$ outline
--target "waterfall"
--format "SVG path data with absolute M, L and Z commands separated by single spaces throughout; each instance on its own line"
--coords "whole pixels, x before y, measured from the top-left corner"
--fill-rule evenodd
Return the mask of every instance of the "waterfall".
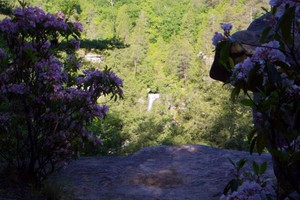
M 151 109 L 155 100 L 160 98 L 160 94 L 158 93 L 149 93 L 148 96 L 148 106 L 147 111 L 149 112 Z

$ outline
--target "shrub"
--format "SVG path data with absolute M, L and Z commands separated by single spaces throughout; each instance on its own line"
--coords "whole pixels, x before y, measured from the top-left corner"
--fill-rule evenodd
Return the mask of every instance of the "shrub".
M 299 19 L 300 1 L 277 1 L 273 0 L 269 2 L 272 7 L 271 12 L 263 16 L 260 20 L 264 21 L 265 24 L 259 39 L 255 37 L 258 41 L 239 41 L 237 34 L 230 36 L 231 25 L 223 25 L 224 35 L 216 33 L 213 39 L 213 43 L 220 49 L 220 63 L 227 68 L 231 76 L 228 82 L 234 86 L 231 97 L 234 99 L 239 95 L 240 91 L 244 92 L 248 98 L 243 99 L 240 103 L 253 108 L 254 114 L 254 130 L 249 134 L 250 146 L 250 153 L 252 153 L 255 146 L 258 153 L 262 153 L 266 147 L 271 154 L 273 161 L 274 172 L 278 181 L 279 189 L 278 198 L 283 199 L 293 191 L 296 191 L 300 196 L 300 175 L 299 171 L 300 165 L 300 144 L 299 140 L 300 136 L 299 115 L 300 110 L 299 101 L 300 94 L 299 63 L 300 48 L 299 41 L 300 38 Z M 246 55 L 242 61 L 236 63 L 230 52 L 232 43 L 239 43 L 242 48 L 244 44 L 255 46 L 251 55 Z
M 122 95 L 122 81 L 110 69 L 98 70 L 80 70 L 80 61 L 76 53 L 80 45 L 79 39 L 82 28 L 81 23 L 68 21 L 60 11 L 53 15 L 45 12 L 37 7 L 22 7 L 14 10 L 12 17 L 3 19 L 0 23 L 0 117 L 0 160 L 5 162 L 6 167 L 16 170 L 25 181 L 39 183 L 50 174 L 64 166 L 71 159 L 77 157 L 85 142 L 91 141 L 96 145 L 102 141 L 86 128 L 93 119 L 104 117 L 108 109 L 106 105 L 97 105 L 97 99 L 101 96 L 111 95 L 115 100 Z

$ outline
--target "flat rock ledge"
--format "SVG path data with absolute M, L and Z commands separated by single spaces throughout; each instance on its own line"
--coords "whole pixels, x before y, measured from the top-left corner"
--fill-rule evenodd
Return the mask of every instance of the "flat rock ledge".
M 268 160 L 268 168 L 266 175 L 271 178 L 274 178 L 272 167 L 271 158 L 270 154 L 251 155 L 247 152 L 236 151 L 232 150 L 224 150 L 202 145 L 184 145 L 182 146 L 169 146 L 147 147 L 129 156 L 82 157 L 68 165 L 67 167 L 54 177 L 56 181 L 63 185 L 63 190 L 66 194 L 72 192 L 72 199 L 81 200 L 203 200 L 210 200 L 219 199 L 226 184 L 231 178 L 228 172 L 233 167 L 228 160 L 229 158 L 235 161 L 246 157 L 249 161 L 246 167 L 250 169 L 254 159 L 258 164 Z

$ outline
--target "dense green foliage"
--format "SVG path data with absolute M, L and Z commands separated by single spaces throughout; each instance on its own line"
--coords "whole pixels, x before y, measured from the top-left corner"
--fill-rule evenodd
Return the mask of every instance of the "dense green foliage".
M 221 23 L 235 22 L 233 32 L 247 28 L 250 22 L 262 13 L 261 6 L 267 6 L 268 1 L 224 0 L 182 0 L 178 1 L 168 0 L 93 0 L 30 0 L 30 4 L 39 6 L 50 12 L 61 10 L 70 18 L 82 22 L 84 32 L 82 36 L 87 42 L 83 44 L 82 55 L 92 50 L 104 56 L 105 61 L 99 64 L 92 64 L 96 67 L 103 68 L 107 65 L 115 71 L 124 81 L 124 101 L 116 103 L 103 99 L 98 100 L 112 105 L 109 114 L 104 121 L 95 121 L 91 129 L 95 131 L 103 138 L 104 145 L 96 151 L 93 147 L 93 152 L 120 154 L 133 152 L 145 146 L 154 145 L 171 145 L 191 143 L 206 144 L 224 148 L 247 149 L 246 136 L 252 126 L 251 111 L 228 102 L 229 92 L 228 88 L 208 77 L 208 73 L 214 54 L 211 39 L 214 31 L 218 30 Z M 151 111 L 147 113 L 147 99 L 148 89 L 160 92 L 160 99 L 156 100 Z M 124 43 L 124 48 L 101 48 L 101 41 L 112 41 Z M 198 56 L 198 52 L 203 52 L 206 59 Z M 91 149 L 86 151 L 91 154 Z

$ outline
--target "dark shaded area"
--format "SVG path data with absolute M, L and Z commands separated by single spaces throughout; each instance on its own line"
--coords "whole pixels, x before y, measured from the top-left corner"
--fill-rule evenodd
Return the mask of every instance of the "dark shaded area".
M 11 15 L 12 13 L 12 7 L 11 2 L 10 2 L 6 0 L 0 0 L 0 14 L 7 15 Z
M 90 124 L 89 129 L 90 130 L 96 135 L 101 138 L 102 144 L 95 145 L 93 142 L 89 141 L 85 144 L 85 148 L 79 153 L 84 156 L 107 155 L 117 155 L 121 154 L 122 148 L 122 146 L 126 139 L 121 133 L 123 123 L 119 116 L 113 113 L 111 114 L 107 114 L 105 120 L 96 119 Z
M 107 49 L 111 50 L 116 49 L 120 49 L 129 47 L 131 45 L 126 44 L 121 40 L 117 38 L 113 37 L 115 38 L 100 40 L 94 40 L 96 39 L 91 40 L 87 39 L 81 39 L 80 46 L 82 48 L 90 50 L 90 49 L 103 50 Z

